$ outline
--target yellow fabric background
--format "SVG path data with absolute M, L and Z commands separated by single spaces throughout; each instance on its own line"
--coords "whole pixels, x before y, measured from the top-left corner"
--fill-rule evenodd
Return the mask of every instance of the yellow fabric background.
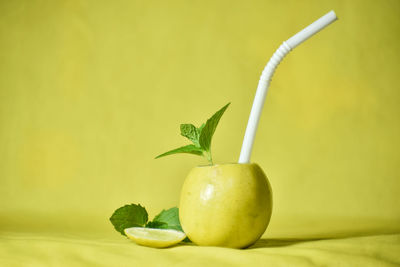
M 190 155 L 177 155 L 155 160 L 153 156 L 187 143 L 179 134 L 179 124 L 189 122 L 199 125 L 227 102 L 233 102 L 222 119 L 213 140 L 214 162 L 237 162 L 248 117 L 260 74 L 271 55 L 282 42 L 333 8 L 340 19 L 292 51 L 277 69 L 268 94 L 256 140 L 252 160 L 262 166 L 270 180 L 274 193 L 274 212 L 265 238 L 332 236 L 345 236 L 357 234 L 398 232 L 400 228 L 400 123 L 400 87 L 399 82 L 400 56 L 400 1 L 177 1 L 21 1 L 0 1 L 0 231 L 7 232 L 95 233 L 116 240 L 121 239 L 107 220 L 115 209 L 127 203 L 140 203 L 146 207 L 151 218 L 162 209 L 178 205 L 180 186 L 191 167 L 205 163 L 202 158 Z

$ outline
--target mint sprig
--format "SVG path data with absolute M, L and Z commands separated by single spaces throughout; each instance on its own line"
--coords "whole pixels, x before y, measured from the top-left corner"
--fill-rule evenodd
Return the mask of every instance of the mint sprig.
M 174 149 L 159 155 L 155 158 L 158 158 L 173 154 L 182 153 L 188 153 L 196 155 L 204 156 L 212 165 L 213 163 L 211 152 L 211 142 L 217 126 L 223 114 L 230 104 L 228 103 L 218 111 L 204 123 L 198 128 L 192 124 L 181 124 L 180 127 L 181 135 L 185 137 L 190 140 L 194 144 L 188 145 Z
M 148 214 L 145 208 L 140 205 L 133 204 L 129 204 L 119 208 L 114 212 L 110 219 L 115 229 L 123 235 L 125 236 L 124 229 L 132 227 L 142 227 L 162 229 L 173 229 L 183 231 L 179 219 L 179 210 L 176 206 L 167 210 L 164 210 L 154 217 L 153 221 L 148 221 Z

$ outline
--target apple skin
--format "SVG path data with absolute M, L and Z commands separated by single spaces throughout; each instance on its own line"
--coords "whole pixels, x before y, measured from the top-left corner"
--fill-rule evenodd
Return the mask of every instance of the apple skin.
M 269 223 L 272 212 L 272 190 L 267 178 L 262 169 L 256 163 L 240 164 L 226 164 L 194 167 L 189 173 L 182 187 L 180 201 L 179 216 L 182 227 L 189 239 L 199 246 L 216 246 L 236 248 L 242 248 L 247 247 L 256 242 L 264 233 Z

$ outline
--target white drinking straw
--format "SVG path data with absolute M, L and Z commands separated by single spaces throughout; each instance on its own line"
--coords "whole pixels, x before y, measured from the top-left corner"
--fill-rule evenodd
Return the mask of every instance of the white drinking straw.
M 337 19 L 336 15 L 334 11 L 331 11 L 317 20 L 284 42 L 276 51 L 271 58 L 264 69 L 260 78 L 253 104 L 250 114 L 244 138 L 239 159 L 239 163 L 249 163 L 256 133 L 258 127 L 259 121 L 269 85 L 276 68 L 282 60 L 290 51 L 303 42 L 333 22 Z

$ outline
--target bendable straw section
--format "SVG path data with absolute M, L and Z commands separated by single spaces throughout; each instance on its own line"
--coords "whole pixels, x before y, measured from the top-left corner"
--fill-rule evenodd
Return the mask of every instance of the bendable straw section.
M 245 134 L 238 163 L 249 163 L 250 159 L 256 132 L 258 127 L 259 121 L 263 107 L 270 82 L 273 75 L 277 67 L 283 59 L 291 50 L 290 46 L 285 42 L 284 42 L 276 51 L 270 59 L 263 71 L 261 76 L 259 82 L 254 100 Z

